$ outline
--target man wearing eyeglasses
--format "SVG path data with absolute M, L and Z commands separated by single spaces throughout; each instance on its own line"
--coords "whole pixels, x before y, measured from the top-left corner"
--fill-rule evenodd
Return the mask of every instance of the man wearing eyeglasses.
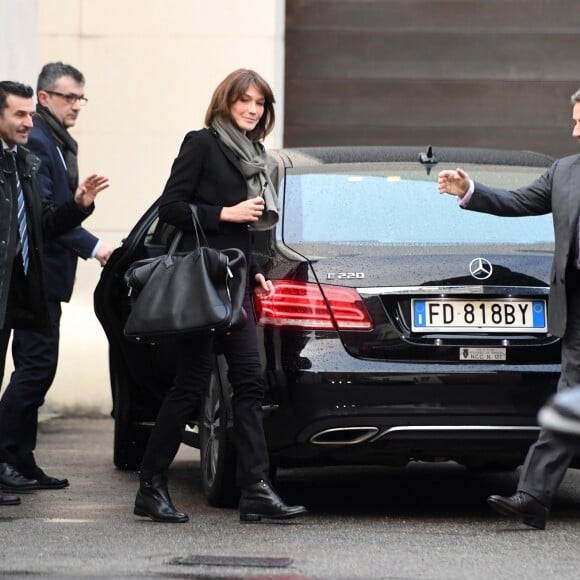
M 26 329 L 14 330 L 13 343 L 18 351 L 14 359 L 15 368 L 4 396 L 10 400 L 11 415 L 6 417 L 0 402 L 0 455 L 9 448 L 14 468 L 28 478 L 38 481 L 36 489 L 59 489 L 69 486 L 68 479 L 47 475 L 36 463 L 34 453 L 37 438 L 38 412 L 53 381 L 57 369 L 61 312 L 61 303 L 70 301 L 73 289 L 78 258 L 95 258 L 104 266 L 113 248 L 79 225 L 44 245 L 43 269 L 52 331 L 50 335 Z M 87 100 L 84 95 L 84 76 L 75 67 L 59 62 L 46 64 L 41 70 L 37 84 L 37 105 L 27 146 L 41 161 L 37 176 L 41 195 L 57 208 L 72 201 L 79 184 L 77 153 L 77 143 L 69 133 L 69 129 L 75 126 L 81 107 Z

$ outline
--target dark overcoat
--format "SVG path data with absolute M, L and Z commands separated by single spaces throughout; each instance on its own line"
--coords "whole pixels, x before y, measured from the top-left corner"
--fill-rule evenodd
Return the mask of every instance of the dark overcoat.
M 57 208 L 40 194 L 37 181 L 37 175 L 40 164 L 40 160 L 24 147 L 17 147 L 17 164 L 24 195 L 28 218 L 29 250 L 30 266 L 26 278 L 13 275 L 18 240 L 17 199 L 12 161 L 4 151 L 0 150 L 0 328 L 4 328 L 9 297 L 10 292 L 17 293 L 25 307 L 17 312 L 11 312 L 11 326 L 46 331 L 50 328 L 45 284 L 42 265 L 44 239 L 52 239 L 80 224 L 93 210 L 93 206 L 87 210 L 80 209 L 72 199 L 67 203 Z M 10 287 L 13 281 L 18 287 Z
M 52 240 L 46 242 L 44 248 L 44 274 L 48 297 L 52 301 L 69 301 L 72 294 L 77 268 L 78 257 L 89 259 L 99 239 L 79 225 Z M 75 192 L 71 190 L 66 166 L 64 160 L 46 122 L 37 114 L 34 118 L 34 126 L 30 133 L 27 147 L 40 158 L 41 164 L 38 173 L 38 182 L 41 194 L 50 201 L 52 205 L 57 207 L 69 202 L 73 197 Z

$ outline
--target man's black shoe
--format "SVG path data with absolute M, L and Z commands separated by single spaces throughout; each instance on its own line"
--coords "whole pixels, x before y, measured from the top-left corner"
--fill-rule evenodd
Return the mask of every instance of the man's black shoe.
M 506 516 L 515 516 L 520 518 L 527 525 L 539 529 L 545 529 L 548 515 L 548 509 L 540 502 L 532 496 L 524 492 L 516 492 L 514 495 L 507 497 L 496 495 L 491 495 L 487 500 L 488 505 L 497 512 Z
M 38 480 L 26 478 L 11 465 L 7 463 L 0 463 L 0 487 L 10 490 L 20 491 L 24 491 L 38 489 Z
M 239 505 L 241 522 L 259 522 L 262 518 L 273 519 L 291 519 L 303 514 L 307 513 L 307 509 L 301 505 L 295 505 L 291 506 L 286 504 L 267 482 L 263 480 L 251 485 L 243 487 L 241 491 L 241 497 Z
M 16 495 L 4 495 L 0 494 L 0 505 L 5 505 L 9 506 L 12 505 L 18 505 L 22 502 L 21 501 L 20 497 Z
M 31 469 L 21 471 L 22 475 L 29 479 L 35 480 L 39 483 L 32 489 L 61 489 L 69 486 L 69 481 L 65 478 L 58 478 L 47 475 L 39 466 L 35 466 Z
M 147 517 L 156 522 L 169 523 L 184 523 L 190 520 L 188 515 L 182 512 L 177 511 L 172 502 L 167 486 L 167 478 L 163 475 L 157 475 L 149 479 L 141 479 L 140 486 L 136 497 L 134 509 L 134 514 L 143 517 Z

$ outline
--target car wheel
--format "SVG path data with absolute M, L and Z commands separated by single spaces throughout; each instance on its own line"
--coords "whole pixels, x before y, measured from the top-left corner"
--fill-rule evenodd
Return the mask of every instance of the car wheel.
M 235 451 L 232 443 L 228 435 L 228 416 L 224 393 L 218 372 L 213 372 L 207 394 L 204 403 L 200 431 L 200 459 L 202 487 L 207 500 L 210 505 L 218 507 L 233 507 L 237 505 L 239 498 L 239 493 L 235 485 Z
M 149 429 L 139 425 L 135 422 L 130 382 L 124 379 L 126 375 L 118 363 L 111 365 L 111 378 L 113 385 L 114 404 L 113 408 L 114 428 L 114 464 L 118 469 L 134 471 L 139 469 L 150 434 Z

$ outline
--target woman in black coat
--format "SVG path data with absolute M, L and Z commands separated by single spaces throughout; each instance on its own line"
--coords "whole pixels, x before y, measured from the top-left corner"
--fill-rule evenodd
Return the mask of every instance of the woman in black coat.
M 264 518 L 287 519 L 306 512 L 304 506 L 288 506 L 274 491 L 268 479 L 269 459 L 262 423 L 262 402 L 265 385 L 258 350 L 255 323 L 251 301 L 251 291 L 271 297 L 274 288 L 251 259 L 251 230 L 272 228 L 277 218 L 274 189 L 266 171 L 266 156 L 261 140 L 272 130 L 274 123 L 274 96 L 267 82 L 254 71 L 240 68 L 227 76 L 216 88 L 205 117 L 206 128 L 188 133 L 184 139 L 161 198 L 159 212 L 161 219 L 183 230 L 182 250 L 195 247 L 190 204 L 194 203 L 209 245 L 218 249 L 237 247 L 243 251 L 249 264 L 244 307 L 248 315 L 246 322 L 220 338 L 228 365 L 230 382 L 233 388 L 233 439 L 236 446 L 236 482 L 241 491 L 240 521 L 258 521 Z M 141 465 L 139 490 L 136 497 L 134 513 L 160 522 L 179 523 L 188 521 L 187 514 L 176 511 L 167 488 L 167 472 L 181 443 L 183 431 L 196 405 L 205 395 L 213 365 L 213 337 L 202 335 L 180 339 L 178 345 L 178 365 L 175 379 L 162 404 Z

